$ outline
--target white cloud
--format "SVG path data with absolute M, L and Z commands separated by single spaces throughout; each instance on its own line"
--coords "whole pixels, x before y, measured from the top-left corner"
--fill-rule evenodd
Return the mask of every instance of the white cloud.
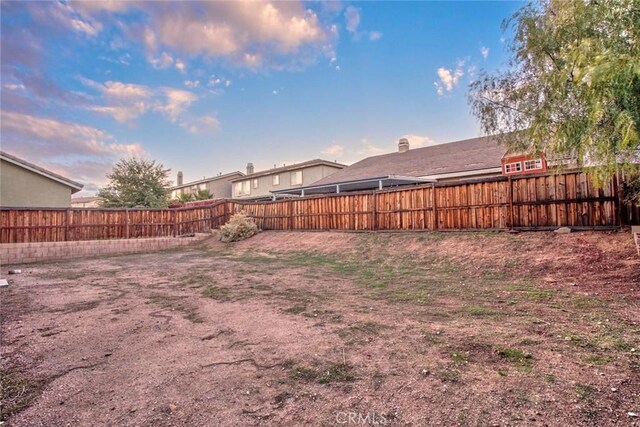
M 159 56 L 161 57 L 153 58 L 154 57 L 149 58 L 149 62 L 151 63 L 154 68 L 165 68 L 171 66 L 174 62 L 174 58 L 173 60 L 172 56 L 165 52 L 164 52 Z
M 260 67 L 262 64 L 262 59 L 260 55 L 258 54 L 245 53 L 242 58 L 242 64 L 249 68 L 253 68 L 254 69 Z
M 369 40 L 372 41 L 376 41 L 382 38 L 383 34 L 381 32 L 377 31 L 371 31 L 369 34 Z
M 79 19 L 71 19 L 71 25 L 74 30 L 81 32 L 93 37 L 97 35 L 100 29 L 93 25 L 89 22 L 86 22 Z
M 433 139 L 427 136 L 420 135 L 414 134 L 408 134 L 401 137 L 402 138 L 406 138 L 409 142 L 411 149 L 435 145 L 438 145 Z
M 29 8 L 32 17 L 41 25 L 58 28 L 67 28 L 90 37 L 95 37 L 103 28 L 101 23 L 87 16 L 83 16 L 66 2 L 51 2 L 47 3 L 31 2 Z
M 102 91 L 107 97 L 122 99 L 127 99 L 146 98 L 151 94 L 151 90 L 147 87 L 142 85 L 131 84 L 115 81 L 107 81 L 104 85 Z
M 464 61 L 459 61 L 455 70 L 442 67 L 438 68 L 437 72 L 440 82 L 434 82 L 438 95 L 443 96 L 447 92 L 451 92 L 454 86 L 458 84 L 459 80 L 464 74 L 462 68 L 464 65 Z
M 191 133 L 195 133 L 214 132 L 220 129 L 220 122 L 215 116 L 211 115 L 205 115 L 192 120 L 185 120 L 180 123 L 180 126 L 186 129 Z
M 184 85 L 190 88 L 196 88 L 200 86 L 200 81 L 198 80 L 185 80 L 184 83 Z
M 80 81 L 88 87 L 92 88 L 100 92 L 104 100 L 104 105 L 93 105 L 86 107 L 90 110 L 102 114 L 110 115 L 119 122 L 128 122 L 138 117 L 148 111 L 151 107 L 151 101 L 150 99 L 153 95 L 153 91 L 149 88 L 145 86 L 114 81 L 108 81 L 103 84 L 81 77 Z
M 382 38 L 383 34 L 379 31 L 365 31 L 359 30 L 360 25 L 361 21 L 361 10 L 353 6 L 350 6 L 346 8 L 344 15 L 346 23 L 346 30 L 352 34 L 352 38 L 354 41 L 358 41 L 364 38 L 370 41 L 376 41 Z
M 210 90 L 211 93 L 218 95 L 222 93 L 224 88 L 231 86 L 232 82 L 231 80 L 221 76 L 211 75 L 211 76 L 206 85 Z
M 155 110 L 165 114 L 171 121 L 175 121 L 184 111 L 192 103 L 198 99 L 196 95 L 190 92 L 171 88 L 163 88 L 162 91 L 166 99 L 166 103 L 155 106 Z
M 186 65 L 182 60 L 178 59 L 175 62 L 175 66 L 180 72 L 184 72 L 186 68 Z
M 2 86 L 6 89 L 14 91 L 17 90 L 24 90 L 25 88 L 24 84 L 13 84 L 7 83 Z
M 112 116 L 115 120 L 122 123 L 131 121 L 145 113 L 148 109 L 148 106 L 143 102 L 137 102 L 130 105 L 108 106 L 90 106 L 89 110 L 99 113 Z
M 361 145 L 357 152 L 360 156 L 366 157 L 383 154 L 389 152 L 386 149 L 375 145 L 369 141 L 366 138 L 361 140 Z
M 282 1 L 272 0 L 255 1 L 157 2 L 129 1 L 82 1 L 58 2 L 46 7 L 32 6 L 32 14 L 40 16 L 39 22 L 60 28 L 69 28 L 93 37 L 107 25 L 115 27 L 124 32 L 123 36 L 144 45 L 149 62 L 155 67 L 168 67 L 169 58 L 161 59 L 160 52 L 168 52 L 183 57 L 183 65 L 190 57 L 203 56 L 209 59 L 223 59 L 235 65 L 253 68 L 266 66 L 278 69 L 307 66 L 334 49 L 338 34 L 336 25 L 331 21 L 336 15 L 322 12 L 320 16 L 301 0 Z M 132 14 L 140 15 L 136 22 L 145 22 L 144 26 L 120 19 Z
M 94 105 L 87 107 L 91 111 L 112 116 L 119 122 L 128 122 L 150 111 L 160 112 L 169 118 L 171 122 L 175 122 L 198 97 L 193 92 L 167 87 L 154 89 L 141 85 L 112 81 L 108 81 L 103 84 L 84 78 L 79 78 L 85 85 L 99 91 L 102 95 L 102 104 Z M 200 82 L 185 81 L 185 85 L 197 87 Z
M 488 58 L 490 49 L 488 47 L 482 46 L 480 50 L 482 55 L 484 59 L 486 59 Z
M 330 40 L 330 30 L 321 24 L 315 12 L 305 8 L 301 2 L 240 2 L 181 2 L 179 7 L 159 7 L 155 4 L 142 3 L 139 7 L 151 16 L 150 27 L 146 30 L 154 35 L 146 34 L 143 41 L 149 51 L 153 51 L 162 46 L 190 56 L 201 55 L 209 57 L 225 57 L 238 64 L 254 67 L 264 64 L 263 57 L 273 58 L 283 55 L 295 54 L 305 47 L 320 46 Z
M 55 119 L 1 110 L 0 114 L 3 139 L 3 148 L 13 154 L 84 184 L 87 189 L 94 189 L 105 181 L 104 175 L 118 158 L 135 156 L 140 158 L 146 154 L 143 148 L 139 143 L 126 144 L 116 141 L 114 137 L 101 129 L 78 123 L 66 122 Z
M 337 144 L 333 144 L 329 146 L 324 148 L 321 152 L 323 154 L 336 157 L 337 158 L 339 158 L 343 156 L 345 151 L 345 147 L 341 145 Z
M 359 26 L 361 18 L 360 17 L 360 11 L 357 7 L 350 6 L 345 9 L 346 28 L 348 32 L 355 33 Z

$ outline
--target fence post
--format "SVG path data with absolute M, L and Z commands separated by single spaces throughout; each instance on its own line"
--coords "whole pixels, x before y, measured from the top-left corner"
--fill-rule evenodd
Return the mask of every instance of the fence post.
M 509 220 L 508 227 L 509 229 L 513 229 L 513 186 L 512 177 L 508 175 L 508 190 L 507 194 L 508 198 L 509 209 L 508 214 L 508 222 Z
M 267 206 L 270 206 L 265 203 L 266 204 L 262 205 L 262 227 L 259 227 L 263 230 L 266 230 L 265 225 L 267 222 Z
M 624 224 L 623 207 L 623 201 L 624 197 L 623 190 L 620 184 L 620 173 L 616 172 L 615 176 L 613 179 L 613 189 L 616 195 L 614 204 L 616 211 L 616 217 L 618 222 L 618 226 L 622 228 Z
M 377 232 L 378 226 L 377 204 L 378 196 L 377 198 L 377 193 L 374 189 L 373 194 L 373 208 L 372 206 L 373 220 L 372 229 Z
M 67 209 L 66 209 L 65 228 L 65 241 L 69 241 L 70 220 L 71 216 L 70 213 L 71 209 L 69 208 Z
M 432 188 L 432 205 L 433 227 L 433 231 L 436 231 L 438 228 L 438 224 L 437 205 L 436 190 L 435 183 L 432 183 L 431 190 Z
M 125 231 L 126 239 L 129 239 L 130 237 L 130 221 L 129 210 L 127 207 L 125 210 L 125 214 L 126 226 Z
M 178 222 L 177 221 L 177 209 L 175 209 L 170 212 L 172 212 L 173 220 L 173 237 L 176 237 L 177 235 Z
M 288 205 L 288 217 L 289 215 L 288 222 L 288 228 L 289 230 L 293 230 L 294 225 L 293 212 L 294 211 L 293 207 L 293 203 L 292 199 L 287 201 Z

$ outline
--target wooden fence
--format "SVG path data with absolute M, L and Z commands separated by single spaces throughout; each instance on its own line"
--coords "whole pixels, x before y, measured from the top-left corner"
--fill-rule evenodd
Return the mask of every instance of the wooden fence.
M 487 230 L 518 229 L 522 230 L 551 229 L 566 226 L 578 228 L 611 228 L 621 225 L 621 213 L 615 180 L 601 188 L 595 188 L 584 173 L 574 173 L 538 175 L 513 178 L 500 177 L 482 180 L 444 184 L 433 184 L 379 191 L 328 195 L 292 200 L 256 203 L 229 201 L 229 212 L 243 210 L 255 218 L 259 226 L 264 229 L 320 230 L 324 229 L 345 230 Z
M 92 208 L 50 209 L 23 209 L 1 208 L 0 213 L 0 243 L 56 242 L 68 241 L 115 239 L 174 236 L 197 232 L 205 232 L 218 227 L 226 221 L 226 201 L 221 201 L 215 204 L 203 207 L 174 209 L 99 209 Z
M 218 227 L 226 222 L 231 214 L 243 210 L 255 219 L 260 228 L 267 230 L 497 230 L 511 229 L 528 230 L 553 229 L 563 226 L 591 229 L 619 227 L 624 222 L 625 214 L 615 180 L 601 188 L 595 188 L 583 172 L 537 175 L 514 178 L 498 177 L 484 180 L 442 184 L 431 184 L 377 191 L 337 194 L 264 202 L 226 200 L 204 207 L 151 210 L 123 209 L 0 209 L 0 243 L 59 241 L 173 236 L 194 232 L 204 232 Z

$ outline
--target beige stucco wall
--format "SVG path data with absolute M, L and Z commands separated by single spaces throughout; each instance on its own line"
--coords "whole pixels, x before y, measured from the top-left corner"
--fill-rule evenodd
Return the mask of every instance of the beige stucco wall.
M 191 186 L 184 187 L 170 192 L 170 198 L 175 199 L 184 193 L 189 193 L 196 194 L 199 189 L 207 189 L 212 194 L 214 199 L 221 198 L 231 198 L 232 194 L 232 184 L 230 180 L 238 178 L 241 174 L 235 174 L 223 179 L 217 179 Z
M 6 161 L 0 159 L 0 206 L 5 207 L 70 207 L 71 203 L 72 188 L 60 183 Z
M 248 179 L 250 182 L 250 193 L 246 195 L 238 194 L 235 184 L 244 180 L 234 182 L 233 189 L 233 198 L 241 199 L 272 195 L 270 191 L 297 187 L 291 183 L 291 176 L 293 172 L 302 170 L 302 184 L 297 186 L 307 186 L 341 169 L 341 167 L 333 167 L 326 165 L 315 165 L 317 166 L 306 167 L 299 169 L 295 169 L 284 172 L 278 172 L 271 174 L 252 179 Z M 273 186 L 273 175 L 280 175 L 279 185 Z M 254 179 L 257 179 L 258 183 L 257 188 L 254 188 Z

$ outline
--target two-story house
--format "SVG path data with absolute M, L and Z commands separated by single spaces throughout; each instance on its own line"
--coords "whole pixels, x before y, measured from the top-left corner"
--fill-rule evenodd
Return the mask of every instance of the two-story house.
M 327 177 L 339 170 L 343 169 L 347 165 L 320 159 L 315 159 L 309 161 L 275 168 L 255 173 L 253 163 L 247 164 L 247 174 L 241 177 L 235 178 L 231 180 L 233 185 L 232 190 L 233 198 L 242 199 L 249 199 L 272 198 L 274 190 L 307 186 L 317 181 Z
M 168 189 L 169 197 L 172 199 L 177 199 L 182 194 L 197 194 L 199 190 L 208 190 L 214 199 L 223 198 L 231 198 L 232 180 L 244 176 L 242 172 L 238 171 L 225 174 L 220 174 L 214 177 L 204 178 L 200 180 L 184 183 L 183 180 L 183 174 L 180 170 L 177 175 L 177 180 L 176 185 Z

